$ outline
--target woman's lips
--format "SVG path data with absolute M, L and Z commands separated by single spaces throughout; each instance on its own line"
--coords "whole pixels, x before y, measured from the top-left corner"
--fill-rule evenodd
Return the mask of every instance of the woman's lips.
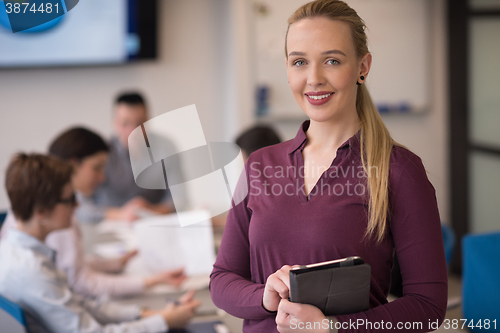
M 331 99 L 334 94 L 333 92 L 325 92 L 321 91 L 319 92 L 309 92 L 305 94 L 309 103 L 316 106 L 325 104 L 326 103 Z

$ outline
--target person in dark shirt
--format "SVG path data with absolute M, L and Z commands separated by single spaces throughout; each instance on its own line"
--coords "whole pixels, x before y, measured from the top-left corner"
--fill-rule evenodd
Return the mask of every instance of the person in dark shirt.
M 447 272 L 437 203 L 434 189 L 428 179 L 420 158 L 392 139 L 364 85 L 373 59 L 367 47 L 364 23 L 354 10 L 340 0 L 316 0 L 302 6 L 290 17 L 285 44 L 286 65 L 290 88 L 297 103 L 309 118 L 300 128 L 294 139 L 259 150 L 250 155 L 245 165 L 248 196 L 230 210 L 221 245 L 211 277 L 210 289 L 214 303 L 230 314 L 244 319 L 243 332 L 337 332 L 366 332 L 408 329 L 413 332 L 431 331 L 430 322 L 440 324 L 445 316 L 447 301 Z M 369 310 L 327 318 L 319 309 L 311 305 L 289 302 L 289 272 L 293 265 L 310 264 L 358 255 L 371 266 Z M 392 302 L 387 302 L 394 251 L 398 254 L 403 280 L 403 296 Z
M 148 117 L 147 103 L 140 93 L 132 91 L 121 93 L 115 101 L 113 120 L 113 129 L 114 133 L 109 143 L 109 157 L 106 169 L 106 179 L 97 191 L 96 196 L 98 203 L 107 208 L 127 207 L 132 209 L 123 209 L 109 210 L 117 214 L 107 214 L 107 218 L 122 220 L 136 220 L 139 216 L 138 209 L 146 209 L 161 214 L 173 213 L 175 209 L 169 189 L 163 190 L 146 189 L 138 186 L 135 181 L 130 160 L 128 145 L 128 137 L 133 130 L 147 121 Z M 166 173 L 176 179 L 182 178 L 182 171 L 177 163 L 166 164 Z M 168 147 L 170 151 L 175 151 L 174 144 L 162 137 L 163 144 Z
M 250 154 L 259 149 L 276 144 L 281 143 L 281 139 L 272 127 L 263 125 L 257 125 L 248 129 L 239 135 L 236 140 L 236 144 L 242 149 L 244 160 L 246 160 Z

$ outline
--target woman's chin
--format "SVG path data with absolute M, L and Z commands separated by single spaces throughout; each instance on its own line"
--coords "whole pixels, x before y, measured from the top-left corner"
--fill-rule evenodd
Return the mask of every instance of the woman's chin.
M 305 112 L 311 121 L 318 122 L 327 122 L 332 120 L 333 116 L 330 112 L 324 112 L 326 111 L 321 112 L 320 110 L 307 110 L 309 111 Z

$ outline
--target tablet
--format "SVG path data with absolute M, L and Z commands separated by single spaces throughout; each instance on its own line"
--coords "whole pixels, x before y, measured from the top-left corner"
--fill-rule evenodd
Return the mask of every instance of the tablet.
M 291 270 L 295 274 L 299 274 L 313 271 L 326 269 L 331 268 L 344 267 L 364 264 L 364 260 L 358 256 L 349 257 L 330 261 L 329 261 L 312 264 L 306 265 L 302 265 L 298 267 L 292 268 Z

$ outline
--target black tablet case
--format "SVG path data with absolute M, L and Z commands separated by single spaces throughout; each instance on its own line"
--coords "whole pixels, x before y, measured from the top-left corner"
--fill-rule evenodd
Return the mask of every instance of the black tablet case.
M 370 265 L 366 264 L 352 265 L 332 268 L 319 269 L 307 272 L 297 273 L 292 270 L 290 272 L 290 301 L 298 303 L 309 304 L 316 306 L 327 316 L 354 313 L 368 310 L 369 306 L 370 282 L 371 269 Z

